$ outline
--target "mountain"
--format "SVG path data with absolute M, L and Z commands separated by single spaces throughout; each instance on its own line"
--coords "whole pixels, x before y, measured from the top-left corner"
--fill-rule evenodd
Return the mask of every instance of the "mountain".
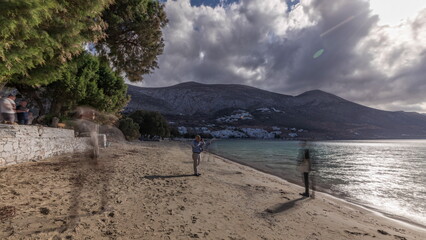
M 334 139 L 360 139 L 383 138 L 426 138 L 426 115 L 417 113 L 383 111 L 371 108 L 346 100 L 335 95 L 318 90 L 309 91 L 297 96 L 284 95 L 242 85 L 230 84 L 202 84 L 194 82 L 188 82 L 168 87 L 156 88 L 143 88 L 129 85 L 128 92 L 132 99 L 125 110 L 130 111 L 141 109 L 161 112 L 170 120 L 186 126 L 199 126 L 207 124 L 219 125 L 223 123 L 217 120 L 227 116 L 235 116 L 236 111 L 246 111 L 247 113 L 234 121 L 227 121 L 226 125 L 232 126 L 269 128 L 275 126 L 282 128 L 295 128 L 308 130 L 308 137 Z
M 270 105 L 275 105 L 281 101 L 286 101 L 283 99 L 290 99 L 293 97 L 270 92 L 247 86 L 242 85 L 224 84 L 214 84 L 210 85 L 193 82 L 188 82 L 169 87 L 157 88 L 142 88 L 129 85 L 128 94 L 132 96 L 132 100 L 127 107 L 130 109 L 139 109 L 139 106 L 143 106 L 144 109 L 156 111 L 166 114 L 184 114 L 188 115 L 197 114 L 210 114 L 223 109 L 232 108 L 245 108 L 260 107 Z

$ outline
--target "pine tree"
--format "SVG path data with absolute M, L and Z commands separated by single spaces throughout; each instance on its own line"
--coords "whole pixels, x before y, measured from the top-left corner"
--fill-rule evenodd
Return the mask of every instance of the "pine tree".
M 47 84 L 56 80 L 59 76 L 64 63 L 75 55 L 83 51 L 84 44 L 90 42 L 97 42 L 105 37 L 105 31 L 106 25 L 101 16 L 102 11 L 111 4 L 113 0 L 99 0 L 95 1 L 79 0 L 33 0 L 29 1 L 19 0 L 1 0 L 0 5 L 0 82 L 9 82 L 22 83 L 28 85 L 36 85 Z
M 94 1 L 82 0 L 1 0 L 0 5 L 0 83 L 8 82 L 14 84 L 34 86 L 46 85 L 59 79 L 65 63 L 83 51 L 86 46 L 96 46 L 99 52 L 111 62 L 116 70 L 132 81 L 139 81 L 143 79 L 142 75 L 151 73 L 158 66 L 156 57 L 162 53 L 164 46 L 161 29 L 167 21 L 163 5 L 156 0 L 98 0 Z
M 108 24 L 106 31 L 108 37 L 102 40 L 97 46 L 98 51 L 109 60 L 118 71 L 125 74 L 130 81 L 142 81 L 143 75 L 151 73 L 154 69 L 158 67 L 157 56 L 163 52 L 164 45 L 161 28 L 166 25 L 167 19 L 164 10 L 164 5 L 155 0 L 119 0 L 105 11 L 102 17 Z

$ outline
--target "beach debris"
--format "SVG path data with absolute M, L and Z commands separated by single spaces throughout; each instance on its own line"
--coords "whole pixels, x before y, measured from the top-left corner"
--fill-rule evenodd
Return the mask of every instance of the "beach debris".
M 2 221 L 15 216 L 16 214 L 16 208 L 13 206 L 3 206 L 5 207 L 0 207 L 0 221 Z

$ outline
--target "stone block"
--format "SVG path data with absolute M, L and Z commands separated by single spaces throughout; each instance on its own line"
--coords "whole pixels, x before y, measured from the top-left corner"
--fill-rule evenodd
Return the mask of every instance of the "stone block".
M 13 150 L 16 151 L 18 150 L 19 146 L 19 142 L 15 141 L 14 143 L 13 141 Z
M 14 142 L 11 141 L 7 142 L 4 146 L 4 152 L 13 152 L 13 143 Z

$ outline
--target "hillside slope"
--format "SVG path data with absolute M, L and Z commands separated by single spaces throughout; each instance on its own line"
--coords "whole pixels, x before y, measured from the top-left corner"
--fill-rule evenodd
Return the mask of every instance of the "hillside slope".
M 219 117 L 231 114 L 236 110 L 245 110 L 254 117 L 244 121 L 239 121 L 229 124 L 233 126 L 252 126 L 269 127 L 274 126 L 303 128 L 318 133 L 325 134 L 331 138 L 341 138 L 345 139 L 360 138 L 426 138 L 426 116 L 418 113 L 394 112 L 379 110 L 364 106 L 325 92 L 318 90 L 309 91 L 297 96 L 292 96 L 275 93 L 243 85 L 223 84 L 203 84 L 192 82 L 188 82 L 168 87 L 158 88 L 143 88 L 129 85 L 128 93 L 132 99 L 127 107 L 127 111 L 142 109 L 161 112 L 174 121 L 184 120 L 189 121 L 196 115 L 198 119 L 202 118 L 206 122 L 214 122 Z

